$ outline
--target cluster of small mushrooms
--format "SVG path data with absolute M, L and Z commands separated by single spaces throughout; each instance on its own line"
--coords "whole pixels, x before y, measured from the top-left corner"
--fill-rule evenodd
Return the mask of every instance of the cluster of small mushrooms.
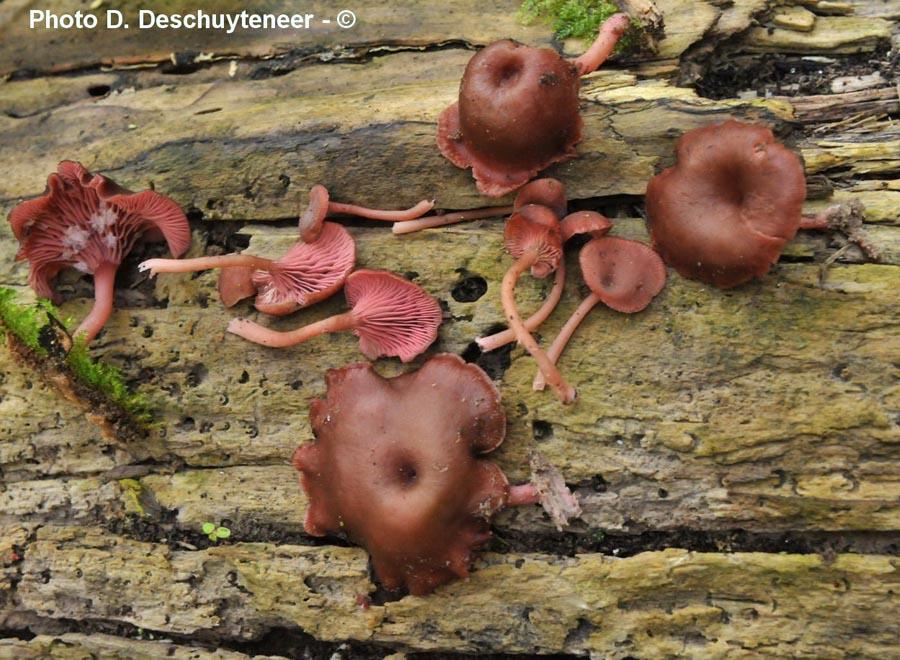
M 352 329 L 368 359 L 391 356 L 410 362 L 435 341 L 442 314 L 437 300 L 417 285 L 387 271 L 355 270 L 356 250 L 351 233 L 340 224 L 324 220 L 329 213 L 392 221 L 397 234 L 469 219 L 508 214 L 503 237 L 513 261 L 501 284 L 501 299 L 509 330 L 476 339 L 484 352 L 517 340 L 539 365 L 534 389 L 549 385 L 559 400 L 570 404 L 577 395 L 555 364 L 581 319 L 600 302 L 622 313 L 640 312 L 664 288 L 667 263 L 680 274 L 722 288 L 734 287 L 766 273 L 799 228 L 828 228 L 829 214 L 804 217 L 805 181 L 802 163 L 765 128 L 731 120 L 684 133 L 676 145 L 677 162 L 647 184 L 646 209 L 653 246 L 608 235 L 613 223 L 593 210 L 569 213 L 562 183 L 552 178 L 527 182 L 548 165 L 575 157 L 582 131 L 578 94 L 580 76 L 599 67 L 628 25 L 628 17 L 618 13 L 605 23 L 595 44 L 581 57 L 568 61 L 554 52 L 503 39 L 483 49 L 468 62 L 458 98 L 438 119 L 437 143 L 453 164 L 472 168 L 479 192 L 494 197 L 519 189 L 512 206 L 422 217 L 434 204 L 425 201 L 406 211 L 384 211 L 331 202 L 324 186 L 312 187 L 308 206 L 299 219 L 297 242 L 277 261 L 244 254 L 184 259 L 150 259 L 139 266 L 151 274 L 220 269 L 219 296 L 226 307 L 252 295 L 258 312 L 276 315 L 293 313 L 344 289 L 350 311 L 289 332 L 277 332 L 246 319 L 232 319 L 227 331 L 266 346 L 285 347 L 327 332 Z M 477 549 L 489 539 L 491 516 L 506 506 L 541 502 L 559 527 L 581 512 L 558 471 L 535 460 L 532 483 L 512 487 L 498 466 L 484 458 L 504 440 L 506 420 L 497 387 L 478 367 L 450 354 L 436 354 L 415 371 L 388 380 L 376 374 L 368 362 L 326 372 L 327 397 L 310 402 L 310 417 L 315 439 L 294 451 L 293 461 L 309 500 L 305 527 L 311 535 L 340 534 L 368 549 L 377 575 L 384 587 L 424 595 L 445 582 L 466 575 Z M 17 259 L 30 261 L 29 282 L 39 296 L 56 299 L 53 280 L 66 267 L 94 275 L 96 305 L 73 334 L 89 343 L 111 315 L 115 270 L 138 240 L 165 240 L 173 256 L 180 257 L 191 244 L 187 217 L 175 202 L 153 191 L 133 193 L 69 160 L 49 176 L 44 196 L 19 204 L 8 217 L 20 246 Z M 561 296 L 565 275 L 562 247 L 575 235 L 587 235 L 578 259 L 589 293 L 546 351 L 530 334 L 551 314 Z M 555 277 L 546 302 L 525 320 L 515 304 L 516 283 L 527 270 L 533 277 Z M 874 258 L 874 245 L 860 242 Z

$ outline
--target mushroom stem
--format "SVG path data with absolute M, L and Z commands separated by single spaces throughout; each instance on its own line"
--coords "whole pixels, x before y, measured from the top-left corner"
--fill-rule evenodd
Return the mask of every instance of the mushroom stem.
M 554 275 L 554 283 L 545 301 L 537 311 L 524 321 L 525 328 L 530 332 L 539 326 L 550 314 L 554 310 L 562 296 L 565 280 L 566 269 L 564 261 L 561 261 Z M 516 340 L 516 335 L 512 329 L 508 329 L 483 337 L 477 337 L 475 341 L 483 352 L 494 350 Z
M 583 300 L 563 326 L 547 351 L 548 358 L 555 364 L 577 328 L 585 317 L 600 301 L 600 297 L 593 292 Z M 533 390 L 542 391 L 546 385 L 546 381 L 543 372 L 539 371 L 536 375 L 533 382 Z
M 591 73 L 601 66 L 609 56 L 618 41 L 630 25 L 629 16 L 620 12 L 609 17 L 602 25 L 597 37 L 590 47 L 580 56 L 574 59 L 573 63 L 581 76 Z
M 352 329 L 357 322 L 357 317 L 352 310 L 310 324 L 294 330 L 284 332 L 272 330 L 247 319 L 241 318 L 233 319 L 227 327 L 227 331 L 257 344 L 274 347 L 283 347 L 295 345 L 317 336 L 329 333 Z
M 113 298 L 115 277 L 117 266 L 108 262 L 100 265 L 94 272 L 94 292 L 95 302 L 90 312 L 74 332 L 72 336 L 77 338 L 84 333 L 84 344 L 90 343 L 101 330 L 110 317 L 113 309 Z
M 429 211 L 434 207 L 434 201 L 423 200 L 414 206 L 405 210 L 388 210 L 374 209 L 350 204 L 328 201 L 328 214 L 346 214 L 370 219 L 396 222 L 412 220 L 418 218 Z
M 416 232 L 424 229 L 435 228 L 472 220 L 504 216 L 514 212 L 514 206 L 505 206 L 501 207 L 489 207 L 456 212 L 437 214 L 430 216 L 426 216 L 413 220 L 402 221 L 393 226 L 392 232 L 397 235 Z
M 501 302 L 510 327 L 515 334 L 517 341 L 530 353 L 537 363 L 540 369 L 545 375 L 547 383 L 552 387 L 555 395 L 562 403 L 566 404 L 574 402 L 576 394 L 575 390 L 564 381 L 559 371 L 543 350 L 538 345 L 525 326 L 520 316 L 515 303 L 515 287 L 521 274 L 532 266 L 539 259 L 539 248 L 535 246 L 526 250 L 519 259 L 515 261 L 504 276 L 501 289 Z
M 881 250 L 871 239 L 864 226 L 865 216 L 865 208 L 857 199 L 846 202 L 840 202 L 812 215 L 802 214 L 799 229 L 807 230 L 811 229 L 816 230 L 837 231 L 845 235 L 850 244 L 857 245 L 866 257 L 876 261 L 880 260 Z
M 509 486 L 506 504 L 509 506 L 517 506 L 539 504 L 541 501 L 540 495 L 532 482 L 522 484 Z
M 157 258 L 144 261 L 137 268 L 142 272 L 149 270 L 151 276 L 161 273 L 185 273 L 203 270 L 241 267 L 270 272 L 280 269 L 279 265 L 272 260 L 251 255 L 237 254 L 203 257 L 188 259 L 171 259 Z

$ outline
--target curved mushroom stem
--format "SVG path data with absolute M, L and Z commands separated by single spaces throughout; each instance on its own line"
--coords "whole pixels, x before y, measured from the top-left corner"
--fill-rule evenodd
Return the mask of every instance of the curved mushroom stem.
M 600 298 L 592 292 L 583 300 L 563 326 L 547 351 L 548 358 L 555 364 L 577 328 L 588 313 L 600 302 Z M 539 371 L 536 375 L 533 382 L 533 390 L 542 391 L 546 385 L 546 381 L 543 372 Z
M 294 330 L 283 332 L 272 330 L 247 319 L 241 318 L 233 319 L 227 327 L 227 331 L 255 343 L 267 346 L 278 347 L 285 347 L 301 343 L 313 337 L 329 333 L 352 329 L 357 322 L 357 316 L 350 311 L 321 320 Z
M 627 14 L 617 13 L 608 18 L 601 27 L 597 37 L 590 47 L 580 56 L 574 59 L 573 63 L 581 76 L 591 73 L 601 66 L 609 56 L 618 41 L 627 29 L 630 23 L 630 19 Z
M 567 404 L 574 402 L 576 395 L 575 390 L 564 381 L 559 371 L 543 350 L 539 346 L 526 328 L 520 316 L 515 303 L 515 287 L 519 278 L 523 272 L 531 267 L 539 258 L 538 247 L 532 247 L 525 251 L 521 257 L 517 259 L 504 276 L 501 289 L 501 302 L 510 327 L 515 334 L 518 341 L 532 356 L 545 376 L 548 384 L 552 387 L 556 396 L 562 403 Z
M 350 204 L 328 201 L 328 213 L 352 215 L 369 219 L 396 222 L 413 220 L 425 214 L 434 207 L 434 201 L 423 200 L 409 209 L 392 211 L 388 210 L 374 209 Z
M 512 205 L 500 207 L 489 207 L 449 213 L 438 214 L 400 222 L 393 226 L 392 232 L 397 235 L 416 232 L 424 229 L 435 228 L 472 220 L 505 216 L 515 211 Z
M 565 280 L 566 271 L 564 261 L 561 261 L 554 275 L 554 283 L 545 301 L 537 311 L 524 321 L 524 325 L 529 332 L 534 331 L 550 314 L 554 310 L 562 296 Z M 483 337 L 476 337 L 475 341 L 483 352 L 494 350 L 516 340 L 516 336 L 512 329 L 508 329 Z
M 167 259 L 159 258 L 147 260 L 139 264 L 138 270 L 142 272 L 149 270 L 151 276 L 161 273 L 185 273 L 211 269 L 243 267 L 270 272 L 281 268 L 275 261 L 257 256 L 240 254 L 224 255 L 194 258 L 190 259 Z
M 103 263 L 97 269 L 94 274 L 94 293 L 95 301 L 91 310 L 72 335 L 76 338 L 83 334 L 85 345 L 91 342 L 101 330 L 110 317 L 113 309 L 113 299 L 115 275 L 117 268 L 115 264 Z

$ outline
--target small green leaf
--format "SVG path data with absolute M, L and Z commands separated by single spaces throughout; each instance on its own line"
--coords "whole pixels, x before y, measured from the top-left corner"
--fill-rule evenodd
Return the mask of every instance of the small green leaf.
M 201 529 L 203 533 L 209 535 L 214 535 L 216 528 L 215 524 L 211 522 L 207 522 L 203 524 Z
M 231 533 L 231 529 L 224 527 L 217 527 L 215 533 L 217 537 L 222 539 L 230 537 Z

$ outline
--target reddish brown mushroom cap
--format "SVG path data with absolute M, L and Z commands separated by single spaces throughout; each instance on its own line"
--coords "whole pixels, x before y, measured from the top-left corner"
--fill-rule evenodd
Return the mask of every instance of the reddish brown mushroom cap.
M 582 248 L 579 256 L 580 264 L 585 282 L 594 294 L 606 305 L 620 312 L 633 313 L 643 310 L 664 287 L 666 279 L 666 271 L 660 256 L 649 246 L 639 242 L 616 237 L 604 236 L 590 241 Z
M 588 234 L 596 238 L 604 235 L 611 229 L 612 225 L 608 218 L 597 212 L 593 211 L 579 211 L 566 215 L 560 222 L 560 228 L 561 238 L 564 243 L 575 235 Z
M 574 147 L 581 140 L 583 123 L 579 113 L 579 76 L 573 63 L 560 57 L 555 51 L 527 46 L 511 40 L 501 40 L 486 47 L 471 59 L 462 78 L 458 103 L 451 105 L 439 117 L 437 138 L 441 153 L 459 167 L 472 167 L 478 190 L 488 196 L 499 197 L 521 186 L 549 165 L 572 158 L 576 155 Z
M 538 259 L 531 268 L 532 276 L 543 277 L 556 270 L 562 257 L 562 245 L 558 217 L 548 208 L 534 203 L 522 207 L 507 219 L 504 230 L 504 237 L 506 249 L 514 259 L 519 259 L 527 250 L 536 246 L 539 251 Z
M 665 261 L 686 277 L 700 280 L 724 288 L 733 287 L 765 273 L 778 258 L 785 243 L 795 235 L 801 220 L 805 188 L 803 167 L 796 155 L 775 140 L 769 129 L 730 121 L 689 131 L 677 142 L 677 164 L 658 175 L 648 183 L 646 205 L 653 242 Z
M 479 368 L 454 355 L 434 355 L 419 370 L 389 379 L 377 375 L 368 363 L 353 365 L 326 373 L 327 397 L 311 401 L 310 415 L 315 441 L 298 447 L 292 458 L 309 501 L 304 527 L 312 535 L 344 535 L 369 550 L 376 575 L 387 589 L 407 587 L 412 594 L 429 594 L 436 586 L 466 575 L 477 548 L 490 537 L 489 518 L 506 504 L 509 484 L 499 467 L 480 457 L 496 448 L 505 438 L 505 416 L 496 387 Z
M 438 328 L 442 320 L 442 313 L 439 303 L 419 286 L 394 273 L 374 270 L 359 270 L 348 276 L 345 288 L 345 295 L 358 321 L 353 330 L 360 340 L 360 351 L 372 360 L 384 356 L 397 356 L 404 362 L 408 362 L 420 354 L 436 340 Z
M 524 206 L 531 204 L 537 204 L 549 208 L 556 216 L 561 218 L 567 214 L 567 201 L 563 184 L 558 180 L 551 178 L 541 178 L 530 182 L 523 186 L 516 194 L 513 207 L 516 212 Z
M 267 271 L 257 270 L 252 277 L 252 283 L 258 292 L 254 304 L 259 311 L 270 314 L 286 314 L 329 297 L 340 290 L 348 276 L 355 266 L 356 249 L 354 239 L 344 227 L 336 223 L 326 222 L 321 225 L 319 238 L 312 243 L 302 242 L 295 243 L 282 257 L 275 261 L 277 267 Z M 225 268 L 223 275 L 230 270 Z

